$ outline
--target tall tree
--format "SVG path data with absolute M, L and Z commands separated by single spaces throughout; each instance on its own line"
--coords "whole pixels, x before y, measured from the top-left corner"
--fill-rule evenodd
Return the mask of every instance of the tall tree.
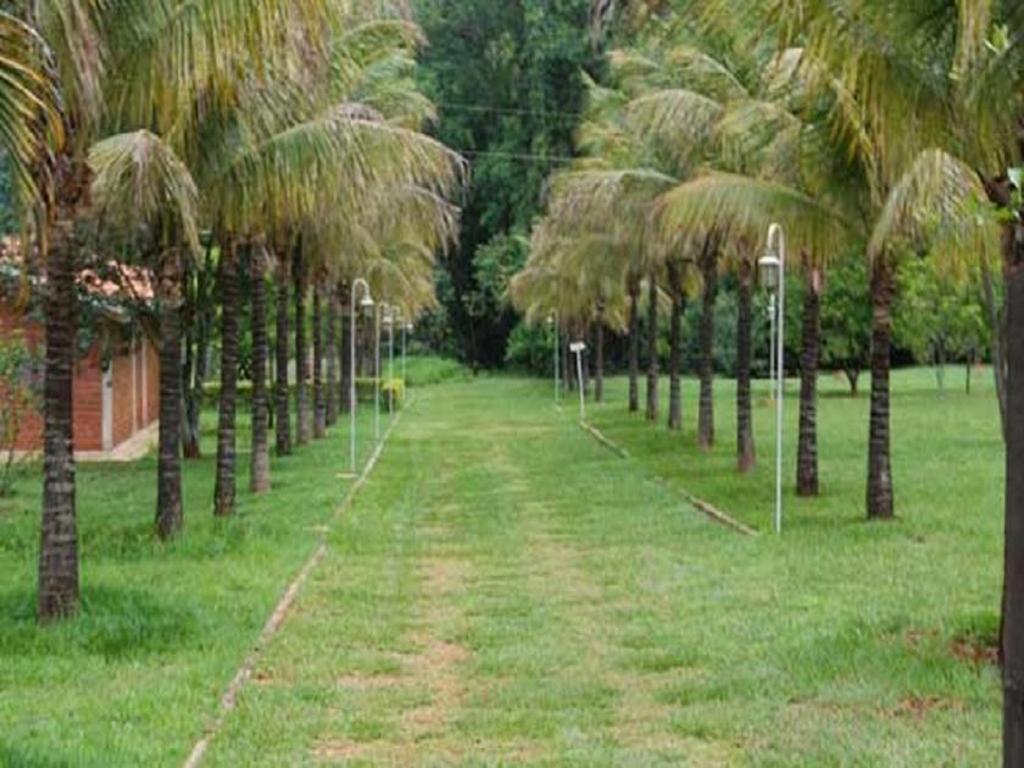
M 418 17 L 431 44 L 422 57 L 426 93 L 442 106 L 437 135 L 444 142 L 466 153 L 474 162 L 474 174 L 464 207 L 459 247 L 445 263 L 445 281 L 452 289 L 444 292 L 445 307 L 464 358 L 475 365 L 496 366 L 504 361 L 508 336 L 518 318 L 504 302 L 487 300 L 487 287 L 479 282 L 481 249 L 501 237 L 527 234 L 541 206 L 545 177 L 573 153 L 573 135 L 579 123 L 585 92 L 582 72 L 595 59 L 588 34 L 589 0 L 526 0 L 514 3 L 495 3 L 490 0 L 417 0 Z
M 268 251 L 261 241 L 250 250 L 249 258 L 251 281 L 252 376 L 251 427 L 250 490 L 255 493 L 264 493 L 270 490 L 270 461 L 268 427 L 270 405 L 267 384 L 267 367 L 269 358 L 266 275 L 269 259 Z

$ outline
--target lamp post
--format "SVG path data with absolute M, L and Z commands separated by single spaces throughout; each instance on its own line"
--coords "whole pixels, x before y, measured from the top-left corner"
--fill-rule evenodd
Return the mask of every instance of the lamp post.
M 365 293 L 360 306 L 365 310 L 373 310 L 374 303 L 368 283 L 361 277 L 352 282 L 350 301 L 350 383 L 349 400 L 350 422 L 350 471 L 352 475 L 356 475 L 356 419 L 357 401 L 356 370 L 356 349 L 357 327 L 356 299 L 358 290 L 362 289 Z
M 765 256 L 759 260 L 759 271 L 764 285 L 771 291 L 773 305 L 776 294 L 778 298 L 777 312 L 778 319 L 773 340 L 773 354 L 775 365 L 776 427 L 776 491 L 775 528 L 776 533 L 781 533 L 783 512 L 782 503 L 783 420 L 785 384 L 784 354 L 785 278 L 786 245 L 784 232 L 780 224 L 774 223 L 769 228 Z
M 549 325 L 554 329 L 554 384 L 555 400 L 556 406 L 560 401 L 560 329 L 558 319 L 558 313 L 556 309 L 548 319 Z
M 579 386 L 580 410 L 580 416 L 581 422 L 585 422 L 585 397 L 582 356 L 587 347 L 585 343 L 581 341 L 571 344 L 570 351 L 576 355 L 577 371 L 577 378 Z

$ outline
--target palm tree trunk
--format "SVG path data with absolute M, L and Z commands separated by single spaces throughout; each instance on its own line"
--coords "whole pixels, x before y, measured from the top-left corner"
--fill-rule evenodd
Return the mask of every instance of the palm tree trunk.
M 236 490 L 236 422 L 239 339 L 239 303 L 238 246 L 231 242 L 222 257 L 220 265 L 221 309 L 221 342 L 222 346 L 221 369 L 221 385 L 217 445 L 217 459 L 214 504 L 214 514 L 220 518 L 234 514 Z
M 631 280 L 629 286 L 630 305 L 629 310 L 629 412 L 634 413 L 639 412 L 639 372 L 640 324 L 639 301 L 640 286 L 638 280 Z
M 268 429 L 269 411 L 269 400 L 267 386 L 268 339 L 267 318 L 266 272 L 268 253 L 261 247 L 252 249 L 250 253 L 252 280 L 251 294 L 252 356 L 252 377 L 253 381 L 252 402 L 252 449 L 250 461 L 250 491 L 259 494 L 269 492 L 271 485 Z
M 339 351 L 338 342 L 339 300 L 336 290 L 332 287 L 327 287 L 327 316 L 326 337 L 325 341 L 327 358 L 326 363 L 326 420 L 327 426 L 333 426 L 337 424 L 338 418 L 338 372 Z
M 867 492 L 867 518 L 885 520 L 894 518 L 894 502 L 891 470 L 890 409 L 890 385 L 892 306 L 894 290 L 892 265 L 887 254 L 878 258 L 872 268 L 873 325 L 871 364 L 872 373 L 869 442 L 869 462 Z
M 75 354 L 76 308 L 75 265 L 78 247 L 73 232 L 76 201 L 72 201 L 59 214 L 50 234 L 51 241 L 46 261 L 47 276 L 45 302 L 46 341 L 44 399 L 44 488 L 38 578 L 38 619 L 43 622 L 76 614 L 79 602 L 79 575 L 77 549 L 75 462 L 73 451 L 73 403 L 72 380 Z
M 567 326 L 562 328 L 562 354 L 561 359 L 563 370 L 563 375 L 562 379 L 564 388 L 566 392 L 571 392 L 575 390 L 576 386 L 576 367 L 573 355 L 570 348 L 571 342 L 571 335 Z
M 649 277 L 647 323 L 648 336 L 647 359 L 646 417 L 648 421 L 657 421 L 659 412 L 658 383 L 659 372 L 658 349 L 658 287 L 655 275 L 653 271 Z
M 349 290 L 347 284 L 343 283 L 339 286 L 339 292 L 342 298 L 340 317 L 341 328 L 340 339 L 340 355 L 341 365 L 340 396 L 341 412 L 347 415 L 350 411 L 351 383 L 353 374 L 351 356 L 351 338 L 350 311 L 348 305 Z
M 797 463 L 797 495 L 803 497 L 819 496 L 817 424 L 816 416 L 817 396 L 817 384 L 820 350 L 821 322 L 821 272 L 807 264 L 805 268 L 806 280 L 803 313 L 803 348 L 801 366 L 801 381 L 798 454 Z
M 594 376 L 595 388 L 594 397 L 595 403 L 604 403 L 604 397 L 605 339 L 604 316 L 604 309 L 603 305 L 599 305 L 595 330 L 595 359 Z
M 670 325 L 670 337 L 669 378 L 670 382 L 668 428 L 673 431 L 681 431 L 682 425 L 681 375 L 682 351 L 682 321 L 684 306 L 681 266 L 675 258 L 668 261 L 668 282 L 672 303 Z
M 590 367 L 591 359 L 590 348 L 583 351 L 581 368 L 582 376 L 582 386 L 585 396 L 589 398 L 590 396 L 591 372 Z M 577 339 L 585 341 L 588 337 L 588 324 L 581 322 Z
M 1004 584 L 1002 604 L 1001 653 L 1003 665 L 1003 765 L 1007 768 L 1024 764 L 1024 474 L 1021 470 L 1024 465 L 1024 226 L 1012 224 L 1004 226 L 1003 242 L 1006 322 L 1005 345 L 1007 373 L 1006 402 L 1005 539 Z
M 315 280 L 313 288 L 313 314 L 312 318 L 313 366 L 314 435 L 315 439 L 322 439 L 326 437 L 326 404 L 323 383 L 323 302 L 321 280 Z
M 309 352 L 306 331 L 306 315 L 307 271 L 301 243 L 296 246 L 293 259 L 295 302 L 296 401 L 297 419 L 297 445 L 309 444 L 312 435 L 312 420 L 310 410 L 308 387 L 309 375 Z
M 717 269 L 717 243 L 713 237 L 709 237 L 704 246 L 701 256 L 701 267 L 703 282 L 703 308 L 700 323 L 700 388 L 698 426 L 698 446 L 705 451 L 713 447 L 715 439 L 713 389 L 714 371 L 714 350 L 715 310 L 718 280 Z
M 737 462 L 739 473 L 750 473 L 756 465 L 756 451 L 753 428 L 751 385 L 752 339 L 753 314 L 752 305 L 753 261 L 744 255 L 741 259 L 738 272 L 738 316 L 737 339 Z
M 192 268 L 186 259 L 183 266 L 181 278 L 179 282 L 180 324 L 179 333 L 184 351 L 184 358 L 180 368 L 180 383 L 179 388 L 181 413 L 178 419 L 180 426 L 180 441 L 182 446 L 195 438 L 189 431 L 188 416 L 191 384 L 194 378 L 196 361 L 195 337 L 197 310 L 194 286 L 195 281 Z M 189 447 L 195 449 L 195 445 Z
M 159 285 L 161 350 L 160 355 L 160 402 L 157 509 L 155 521 L 159 539 L 168 540 L 179 534 L 183 526 L 181 451 L 182 388 L 183 380 L 181 368 L 182 350 L 181 327 L 181 277 L 177 253 L 171 252 L 160 266 Z
M 198 271 L 195 278 L 194 295 L 195 344 L 194 365 L 191 378 L 184 381 L 186 408 L 182 451 L 185 459 L 194 460 L 201 458 L 201 434 L 200 419 L 204 402 L 211 334 L 213 322 L 212 312 L 214 303 L 211 299 L 211 289 L 213 270 L 213 243 L 207 249 L 203 266 Z
M 277 412 L 275 430 L 277 456 L 286 456 L 292 452 L 292 439 L 289 406 L 290 401 L 289 380 L 290 339 L 289 318 L 289 286 L 291 282 L 290 261 L 286 250 L 282 249 L 278 254 L 278 275 L 276 287 L 276 376 L 275 395 Z

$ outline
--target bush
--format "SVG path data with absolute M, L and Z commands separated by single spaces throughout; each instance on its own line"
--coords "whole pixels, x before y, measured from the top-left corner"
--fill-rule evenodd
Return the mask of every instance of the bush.
M 513 368 L 536 375 L 549 375 L 553 366 L 554 344 L 554 334 L 550 327 L 530 327 L 521 322 L 513 330 L 509 338 L 506 354 L 506 364 Z
M 15 450 L 27 415 L 40 408 L 40 399 L 35 372 L 38 368 L 38 361 L 19 334 L 0 340 L 0 498 L 11 493 L 15 463 Z

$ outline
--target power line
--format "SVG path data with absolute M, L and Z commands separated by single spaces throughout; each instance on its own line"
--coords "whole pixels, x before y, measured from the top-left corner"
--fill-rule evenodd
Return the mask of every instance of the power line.
M 497 107 L 459 103 L 444 102 L 435 105 L 442 110 L 449 110 L 479 113 L 488 113 L 509 114 L 542 117 L 560 117 L 572 119 L 580 119 L 585 117 L 585 113 L 577 112 L 551 111 L 545 110 L 535 110 L 507 107 Z
M 496 158 L 557 163 L 571 163 L 576 162 L 579 158 L 565 156 L 493 151 L 456 149 L 455 151 L 462 155 L 472 157 L 491 157 Z

